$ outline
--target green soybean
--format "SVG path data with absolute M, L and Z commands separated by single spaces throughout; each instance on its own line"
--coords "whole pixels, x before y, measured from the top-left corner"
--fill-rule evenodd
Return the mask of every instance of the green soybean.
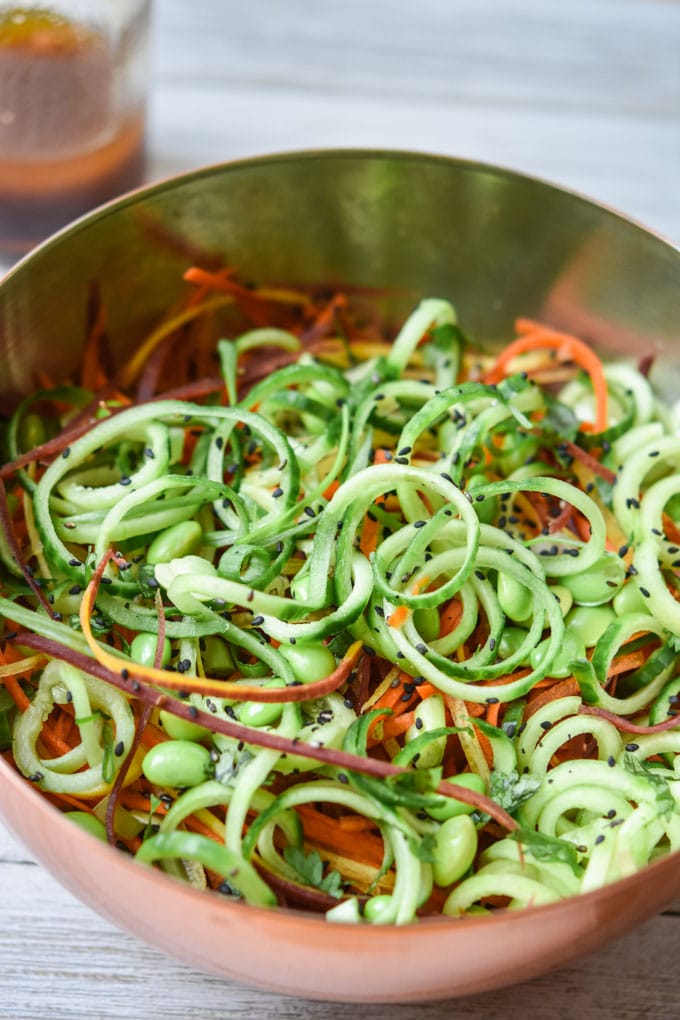
M 154 666 L 158 639 L 156 634 L 144 632 L 140 632 L 135 637 L 130 646 L 130 658 L 136 663 L 140 665 L 150 667 Z M 166 637 L 163 644 L 161 660 L 161 665 L 166 667 L 169 663 L 171 658 L 171 643 Z
M 415 721 L 406 732 L 406 741 L 408 742 L 427 732 L 444 727 L 446 723 L 444 699 L 442 695 L 435 694 L 420 702 L 414 712 Z M 441 764 L 445 751 L 447 736 L 435 738 L 425 745 L 418 758 L 417 765 L 421 768 L 431 768 Z
M 142 763 L 142 770 L 146 778 L 155 785 L 183 788 L 195 786 L 213 776 L 214 768 L 210 753 L 203 745 L 187 740 L 171 740 L 158 744 L 148 751 Z
M 446 798 L 443 806 L 426 809 L 429 815 L 439 821 L 444 821 L 455 816 L 472 814 L 475 809 L 473 805 L 451 798 Z M 465 773 L 449 776 L 445 780 L 481 794 L 486 793 L 486 785 L 482 777 L 475 773 Z
M 498 656 L 503 660 L 513 655 L 527 638 L 527 632 L 520 628 L 506 627 L 501 636 L 498 646 Z
M 558 654 L 549 669 L 547 675 L 556 678 L 565 678 L 572 673 L 571 665 L 576 658 L 585 658 L 585 646 L 577 634 L 567 630 Z M 532 651 L 530 655 L 530 664 L 535 669 L 541 669 L 550 644 L 550 639 L 544 639 Z
M 334 671 L 336 667 L 336 662 L 333 653 L 325 646 L 319 643 L 300 643 L 293 645 L 281 645 L 279 651 L 288 662 L 297 680 L 303 683 L 311 683 L 324 678 Z
M 617 616 L 623 616 L 632 613 L 645 612 L 649 612 L 647 602 L 640 593 L 636 585 L 629 582 L 622 587 L 614 597 L 612 604 L 615 612 Z
M 160 532 L 152 541 L 147 551 L 146 561 L 151 564 L 166 563 L 173 559 L 182 557 L 195 551 L 199 546 L 202 535 L 202 530 L 199 524 L 194 520 L 179 522 Z
M 433 608 L 419 608 L 414 611 L 413 616 L 413 622 L 416 629 L 424 641 L 428 643 L 438 638 L 440 631 L 440 621 L 438 609 Z
M 573 596 L 570 590 L 566 587 L 562 585 L 551 585 L 549 587 L 550 591 L 557 600 L 558 601 L 563 618 L 567 615 L 573 604 Z
M 267 703 L 266 702 L 244 702 L 238 705 L 235 710 L 239 721 L 245 725 L 255 727 L 260 727 L 273 724 L 280 719 L 283 709 L 283 703 Z M 276 687 L 280 688 L 285 686 L 284 681 L 280 678 L 275 677 L 263 684 L 263 687 L 269 688 Z
M 571 611 L 567 617 L 566 621 L 568 633 L 579 639 L 586 648 L 594 647 L 611 622 L 617 618 L 613 609 L 607 605 L 600 606 L 578 606 Z
M 65 816 L 81 828 L 102 841 L 107 842 L 107 837 L 105 825 L 95 815 L 85 811 L 73 810 L 74 811 L 65 812 Z
M 393 923 L 394 905 L 392 901 L 392 897 L 388 895 L 376 895 L 367 900 L 364 906 L 364 918 L 374 924 Z
M 576 603 L 581 605 L 596 606 L 609 602 L 624 584 L 626 577 L 626 567 L 624 561 L 617 555 L 606 551 L 591 567 L 579 574 L 568 575 L 561 579 L 563 585 L 570 590 Z
M 474 501 L 474 508 L 481 523 L 486 524 L 491 524 L 497 519 L 499 503 L 497 496 L 491 496 L 479 502 Z M 470 476 L 467 483 L 467 490 L 473 494 L 482 487 L 488 484 L 492 480 L 482 473 L 475 473 Z
M 165 710 L 161 710 L 159 716 L 162 727 L 171 739 L 177 741 L 192 741 L 201 742 L 210 736 L 210 731 L 205 727 L 191 721 L 175 715 Z
M 533 602 L 531 592 L 511 575 L 499 573 L 497 587 L 497 592 L 500 605 L 506 617 L 516 622 L 523 622 L 531 616 L 533 608 Z
M 452 817 L 443 822 L 436 835 L 432 866 L 434 882 L 440 886 L 448 886 L 463 876 L 472 864 L 477 853 L 478 841 L 476 828 L 469 815 L 461 814 Z

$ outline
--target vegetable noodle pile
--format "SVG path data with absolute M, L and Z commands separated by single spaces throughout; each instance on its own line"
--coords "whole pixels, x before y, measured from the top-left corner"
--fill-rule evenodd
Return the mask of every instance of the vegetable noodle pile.
M 380 313 L 380 294 L 245 286 L 232 271 L 187 270 L 182 298 L 121 369 L 108 369 L 106 309 L 94 296 L 80 377 L 65 385 L 45 378 L 4 425 L 5 464 L 0 473 L 0 748 L 31 785 L 78 824 L 139 860 L 196 887 L 259 906 L 309 909 L 337 922 L 405 924 L 430 915 L 460 916 L 544 904 L 601 887 L 680 847 L 680 415 L 659 402 L 647 378 L 648 363 L 602 362 L 584 341 L 523 319 L 501 353 L 484 352 L 464 335 L 449 301 L 426 298 L 396 328 Z

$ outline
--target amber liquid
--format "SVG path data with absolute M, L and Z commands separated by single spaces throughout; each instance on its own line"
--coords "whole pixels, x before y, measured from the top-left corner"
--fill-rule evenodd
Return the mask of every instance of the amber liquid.
M 27 13 L 19 10 L 0 16 L 0 253 L 16 257 L 81 214 L 141 183 L 144 167 L 144 117 L 142 108 L 122 113 L 115 109 L 115 75 L 125 71 L 116 67 L 103 37 L 52 15 Z

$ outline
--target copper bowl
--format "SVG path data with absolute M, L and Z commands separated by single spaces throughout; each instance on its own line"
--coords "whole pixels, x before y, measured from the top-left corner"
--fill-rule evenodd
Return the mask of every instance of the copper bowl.
M 0 401 L 7 406 L 32 387 L 36 366 L 59 378 L 78 363 L 91 284 L 97 282 L 110 313 L 109 332 L 121 356 L 133 347 L 178 294 L 183 269 L 195 259 L 206 265 L 227 262 L 259 282 L 361 284 L 390 289 L 395 310 L 406 312 L 421 295 L 452 298 L 469 333 L 489 344 L 508 334 L 516 314 L 538 318 L 581 335 L 606 351 L 622 354 L 658 353 L 653 372 L 662 392 L 678 395 L 680 378 L 680 251 L 612 211 L 546 183 L 491 166 L 409 152 L 327 151 L 280 155 L 211 167 L 138 191 L 78 221 L 32 252 L 0 284 Z M 64 818 L 0 758 L 0 815 L 21 841 L 74 894 L 116 924 L 194 967 L 260 987 L 309 998 L 370 1002 L 429 1000 L 478 992 L 534 977 L 600 946 L 651 916 L 680 893 L 680 862 L 677 853 L 598 891 L 544 907 L 462 919 L 430 919 L 399 928 L 333 925 L 316 916 L 254 908 L 186 887 L 162 874 L 144 868 L 86 834 Z

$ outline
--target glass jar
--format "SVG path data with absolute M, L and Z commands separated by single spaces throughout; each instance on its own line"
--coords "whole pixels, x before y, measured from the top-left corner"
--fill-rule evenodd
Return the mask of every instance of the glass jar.
M 0 0 L 0 253 L 15 258 L 71 220 L 103 202 L 140 184 L 144 174 L 144 133 L 150 0 L 60 0 L 23 4 Z

